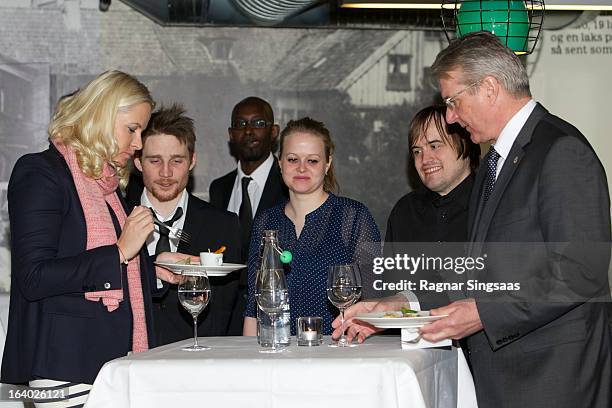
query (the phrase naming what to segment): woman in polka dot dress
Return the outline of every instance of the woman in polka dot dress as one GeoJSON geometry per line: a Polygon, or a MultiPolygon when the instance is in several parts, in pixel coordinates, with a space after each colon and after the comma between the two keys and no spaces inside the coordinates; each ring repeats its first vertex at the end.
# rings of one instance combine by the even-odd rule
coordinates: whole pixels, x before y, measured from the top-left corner
{"type": "Polygon", "coordinates": [[[322,316],[324,334],[332,334],[331,323],[338,314],[338,310],[327,300],[326,289],[327,270],[330,265],[356,263],[361,264],[362,274],[369,273],[372,258],[380,255],[380,233],[367,207],[360,202],[332,194],[338,188],[333,169],[333,143],[328,130],[323,123],[306,117],[289,123],[281,133],[279,161],[283,179],[289,190],[289,200],[267,210],[256,217],[253,224],[248,265],[248,295],[243,334],[252,336],[256,335],[256,303],[254,293],[256,272],[260,262],[260,241],[264,230],[278,230],[280,247],[293,253],[293,260],[284,266],[289,289],[291,316],[291,335],[296,334],[296,318],[302,316],[322,316]]]}

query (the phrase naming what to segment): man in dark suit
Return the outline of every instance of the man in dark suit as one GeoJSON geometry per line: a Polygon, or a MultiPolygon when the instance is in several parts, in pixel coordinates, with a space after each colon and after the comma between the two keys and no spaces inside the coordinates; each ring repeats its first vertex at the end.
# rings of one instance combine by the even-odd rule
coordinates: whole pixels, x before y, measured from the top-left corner
{"type": "Polygon", "coordinates": [[[486,257],[486,267],[481,271],[467,272],[464,298],[431,312],[448,316],[421,329],[424,338],[430,341],[467,338],[468,350],[480,407],[612,407],[612,359],[607,307],[610,297],[607,274],[610,251],[610,204],[605,172],[593,149],[579,131],[532,100],[526,71],[520,60],[492,34],[481,32],[458,39],[439,54],[432,68],[447,106],[447,122],[460,124],[469,131],[474,142],[493,144],[477,174],[469,206],[470,255],[486,257]],[[482,286],[474,286],[475,281],[482,283],[513,283],[521,286],[488,292],[482,286]]]}
{"type": "MultiPolygon", "coordinates": [[[[276,149],[280,127],[274,123],[274,116],[270,104],[261,98],[251,96],[240,101],[232,110],[230,127],[228,129],[230,152],[239,161],[236,169],[212,182],[210,186],[210,202],[216,207],[230,211],[239,215],[242,232],[242,261],[245,262],[248,257],[252,219],[259,213],[277,204],[288,196],[288,191],[282,180],[278,163],[273,153],[276,149]],[[243,200],[248,195],[249,200],[243,200]]],[[[229,334],[241,335],[246,292],[246,269],[240,272],[239,296],[229,334]]]]}
{"type": "MultiPolygon", "coordinates": [[[[150,254],[171,250],[193,255],[225,246],[224,262],[236,262],[240,260],[241,247],[239,222],[234,214],[214,207],[186,191],[190,171],[196,166],[197,156],[194,149],[196,137],[192,119],[186,116],[183,107],[175,105],[167,109],[163,108],[153,114],[146,130],[142,136],[143,149],[135,158],[135,166],[141,171],[145,189],[139,197],[140,204],[152,208],[156,217],[161,221],[183,229],[191,238],[189,244],[163,234],[156,225],[156,231],[147,239],[147,246],[150,254]]],[[[199,336],[214,336],[227,335],[232,312],[236,301],[239,274],[231,273],[224,277],[211,277],[212,294],[210,303],[200,316],[198,330],[199,336]]],[[[154,314],[158,344],[167,344],[193,336],[193,321],[191,315],[180,305],[177,295],[177,285],[170,285],[169,289],[162,298],[154,300],[154,314]]]]}

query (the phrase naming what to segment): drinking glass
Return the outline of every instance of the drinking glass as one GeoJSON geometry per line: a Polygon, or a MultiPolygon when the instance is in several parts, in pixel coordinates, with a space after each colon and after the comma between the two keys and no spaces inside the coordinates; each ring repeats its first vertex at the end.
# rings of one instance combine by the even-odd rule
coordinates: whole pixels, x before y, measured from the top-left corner
{"type": "Polygon", "coordinates": [[[211,349],[208,346],[198,345],[197,332],[197,319],[199,314],[205,309],[209,302],[210,298],[210,286],[209,279],[205,272],[199,272],[198,275],[183,275],[181,283],[178,286],[178,297],[181,304],[193,317],[194,327],[194,344],[190,346],[182,348],[183,351],[201,351],[211,349]]]}
{"type": "Polygon", "coordinates": [[[278,314],[281,313],[288,302],[288,289],[283,269],[261,269],[257,275],[255,291],[255,295],[258,306],[261,311],[268,314],[272,323],[272,338],[271,347],[260,351],[264,353],[275,353],[282,352],[285,348],[277,348],[277,342],[276,327],[278,314]]]}
{"type": "Polygon", "coordinates": [[[330,344],[331,347],[352,347],[356,346],[347,341],[344,331],[344,313],[345,309],[352,305],[361,297],[362,287],[361,278],[358,266],[355,264],[350,264],[346,265],[333,265],[329,267],[327,283],[327,295],[330,302],[341,311],[341,326],[342,334],[339,340],[335,343],[330,344]]]}

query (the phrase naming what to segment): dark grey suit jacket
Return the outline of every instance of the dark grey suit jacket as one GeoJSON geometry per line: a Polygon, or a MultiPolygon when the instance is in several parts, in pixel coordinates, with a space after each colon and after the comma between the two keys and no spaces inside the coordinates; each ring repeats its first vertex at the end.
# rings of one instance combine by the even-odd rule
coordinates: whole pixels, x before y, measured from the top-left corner
{"type": "Polygon", "coordinates": [[[607,274],[610,251],[610,204],[606,177],[602,166],[591,146],[576,128],[549,113],[538,104],[519,134],[499,175],[490,198],[485,205],[481,197],[486,175],[486,165],[479,170],[471,198],[469,216],[471,256],[486,256],[486,268],[465,278],[485,282],[520,282],[520,291],[494,292],[468,291],[467,296],[475,298],[484,329],[468,338],[468,348],[480,407],[568,407],[612,407],[612,373],[611,340],[607,308],[610,297],[607,274]]]}

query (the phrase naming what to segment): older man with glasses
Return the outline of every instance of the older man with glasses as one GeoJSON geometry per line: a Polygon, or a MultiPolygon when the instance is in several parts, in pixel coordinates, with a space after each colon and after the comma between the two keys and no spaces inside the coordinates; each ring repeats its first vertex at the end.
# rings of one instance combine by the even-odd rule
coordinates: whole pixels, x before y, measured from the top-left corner
{"type": "MultiPolygon", "coordinates": [[[[611,234],[609,194],[604,170],[592,147],[576,128],[552,114],[531,98],[528,75],[521,61],[492,34],[480,31],[457,40],[439,54],[432,67],[446,105],[446,122],[457,123],[469,131],[472,142],[492,144],[475,177],[468,208],[468,256],[484,259],[484,268],[457,272],[464,289],[447,293],[454,302],[430,311],[440,319],[419,329],[422,337],[431,342],[449,339],[461,340],[466,346],[480,408],[612,407],[612,341],[609,322],[610,292],[608,278],[611,234]]],[[[409,306],[410,292],[369,303],[366,309],[358,304],[349,310],[349,336],[362,340],[377,330],[352,316],[363,311],[394,310],[409,306]]]]}
{"type": "Polygon", "coordinates": [[[469,207],[469,255],[487,257],[485,270],[465,275],[466,282],[519,283],[521,290],[502,290],[489,293],[473,288],[465,291],[459,300],[435,310],[431,314],[448,316],[420,329],[424,338],[432,342],[447,338],[466,339],[480,407],[612,407],[612,374],[611,337],[607,310],[610,300],[607,274],[610,255],[610,202],[605,172],[595,152],[586,139],[575,127],[553,115],[531,98],[528,75],[521,61],[492,34],[480,31],[457,40],[439,54],[431,69],[438,82],[447,106],[447,123],[457,123],[470,132],[472,141],[492,146],[476,176],[469,207]]]}

